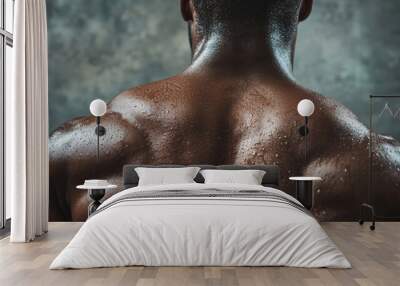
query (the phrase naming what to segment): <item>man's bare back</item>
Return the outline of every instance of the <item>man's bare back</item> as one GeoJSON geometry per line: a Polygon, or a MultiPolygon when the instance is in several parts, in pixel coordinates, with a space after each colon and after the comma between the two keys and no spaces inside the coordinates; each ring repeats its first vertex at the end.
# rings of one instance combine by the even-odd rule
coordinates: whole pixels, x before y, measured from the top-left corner
{"type": "MultiPolygon", "coordinates": [[[[96,166],[96,153],[95,118],[89,117],[76,119],[57,129],[50,138],[50,215],[52,220],[84,220],[88,214],[86,193],[74,191],[76,185],[88,178],[104,178],[121,185],[122,166],[129,163],[142,164],[276,164],[281,168],[282,190],[293,194],[294,188],[287,178],[293,175],[317,175],[323,177],[323,181],[316,186],[317,190],[314,213],[321,218],[350,219],[358,215],[358,204],[364,199],[368,184],[368,131],[353,114],[341,105],[301,87],[281,68],[271,66],[271,57],[260,58],[233,56],[227,52],[223,56],[207,53],[207,43],[194,36],[199,42],[193,44],[198,52],[192,65],[184,73],[168,79],[133,88],[115,97],[109,104],[109,111],[101,120],[107,131],[101,139],[101,162],[96,166]],[[298,129],[303,123],[303,119],[296,112],[297,103],[304,98],[310,98],[316,105],[316,111],[311,120],[310,126],[311,152],[307,162],[304,158],[304,137],[300,136],[298,129]],[[236,66],[230,64],[239,59],[236,66]],[[205,53],[208,60],[202,59],[205,53]]],[[[382,199],[388,213],[398,213],[399,190],[399,144],[389,139],[381,138],[381,150],[377,154],[378,172],[383,172],[386,178],[377,180],[386,189],[382,199]]]]}

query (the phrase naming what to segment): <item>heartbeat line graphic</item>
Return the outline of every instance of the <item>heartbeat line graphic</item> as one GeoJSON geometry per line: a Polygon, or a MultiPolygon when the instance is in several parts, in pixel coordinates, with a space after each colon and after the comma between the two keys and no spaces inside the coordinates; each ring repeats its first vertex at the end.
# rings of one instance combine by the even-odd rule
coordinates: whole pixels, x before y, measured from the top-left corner
{"type": "Polygon", "coordinates": [[[381,118],[384,114],[388,114],[394,119],[399,119],[400,121],[400,107],[394,112],[391,108],[389,104],[387,103],[385,103],[385,105],[381,112],[380,113],[378,117],[381,118]]]}

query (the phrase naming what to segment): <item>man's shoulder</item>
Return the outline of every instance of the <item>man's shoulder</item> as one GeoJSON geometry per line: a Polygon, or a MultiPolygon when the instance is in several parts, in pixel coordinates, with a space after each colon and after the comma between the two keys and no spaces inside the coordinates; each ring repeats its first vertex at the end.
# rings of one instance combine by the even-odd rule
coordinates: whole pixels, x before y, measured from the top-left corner
{"type": "Polygon", "coordinates": [[[330,97],[325,96],[318,94],[314,94],[313,96],[315,104],[315,118],[324,123],[332,129],[344,134],[345,133],[351,136],[359,137],[358,136],[364,137],[368,132],[367,128],[361,121],[356,114],[355,114],[343,104],[336,100],[330,97]]]}
{"type": "Polygon", "coordinates": [[[110,103],[115,103],[116,101],[130,99],[150,99],[156,96],[168,96],[172,94],[182,93],[185,89],[186,81],[185,77],[180,75],[144,84],[138,86],[132,87],[122,92],[113,99],[110,103]]]}

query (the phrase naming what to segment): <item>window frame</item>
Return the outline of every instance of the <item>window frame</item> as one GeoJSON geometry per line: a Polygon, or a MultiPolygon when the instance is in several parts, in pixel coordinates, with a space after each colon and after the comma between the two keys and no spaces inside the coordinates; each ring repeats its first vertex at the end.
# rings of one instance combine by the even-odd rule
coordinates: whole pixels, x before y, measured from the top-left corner
{"type": "Polygon", "coordinates": [[[6,46],[13,48],[13,33],[7,31],[6,22],[6,17],[10,15],[6,15],[6,1],[11,1],[13,6],[12,10],[14,15],[11,15],[14,20],[15,11],[14,13],[15,0],[0,0],[0,10],[1,14],[0,29],[0,94],[0,237],[5,231],[9,231],[10,221],[6,217],[6,201],[5,178],[5,109],[6,87],[6,56],[6,46]]]}

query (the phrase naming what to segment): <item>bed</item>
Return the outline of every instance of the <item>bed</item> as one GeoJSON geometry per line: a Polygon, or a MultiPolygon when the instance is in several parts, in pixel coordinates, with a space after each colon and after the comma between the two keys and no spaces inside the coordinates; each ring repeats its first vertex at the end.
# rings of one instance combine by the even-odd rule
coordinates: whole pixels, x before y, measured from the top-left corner
{"type": "MultiPolygon", "coordinates": [[[[204,179],[200,173],[195,177],[195,183],[142,186],[138,186],[139,178],[136,169],[140,165],[126,165],[123,170],[123,177],[125,190],[107,199],[91,217],[86,221],[73,239],[50,265],[50,269],[114,267],[139,265],[148,266],[272,266],[350,268],[350,264],[343,254],[331,240],[313,216],[294,198],[279,190],[279,168],[275,166],[218,166],[200,165],[200,169],[245,170],[252,169],[265,171],[261,185],[204,183],[204,179]]],[[[169,165],[161,167],[182,167],[169,165]]]]}

